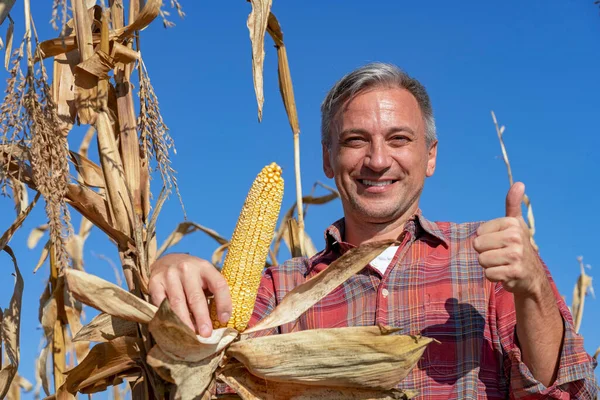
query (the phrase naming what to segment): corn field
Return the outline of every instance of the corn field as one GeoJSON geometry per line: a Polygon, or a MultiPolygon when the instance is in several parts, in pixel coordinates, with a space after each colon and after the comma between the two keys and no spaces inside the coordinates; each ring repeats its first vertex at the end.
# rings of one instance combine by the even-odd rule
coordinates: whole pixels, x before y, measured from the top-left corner
{"type": "MultiPolygon", "coordinates": [[[[186,18],[183,3],[154,0],[58,0],[42,5],[26,0],[0,1],[0,24],[5,34],[5,67],[9,73],[1,111],[0,175],[2,192],[14,201],[17,217],[0,238],[0,247],[13,261],[15,281],[14,292],[7,307],[0,311],[2,353],[0,376],[0,398],[19,399],[22,392],[32,391],[34,385],[17,372],[30,367],[20,361],[20,327],[25,282],[18,260],[9,243],[34,208],[43,204],[47,221],[31,231],[26,246],[40,253],[34,273],[47,263],[50,272],[38,305],[43,345],[35,363],[38,398],[67,399],[98,393],[111,393],[113,398],[212,399],[216,385],[225,383],[244,399],[285,399],[293,391],[304,391],[306,399],[338,398],[412,398],[417,392],[392,389],[415,365],[432,339],[393,334],[396,330],[371,327],[324,329],[253,339],[248,334],[291,322],[389,246],[390,242],[365,245],[348,252],[309,284],[297,287],[264,321],[247,330],[245,324],[217,327],[210,338],[199,337],[179,319],[171,309],[167,299],[158,308],[149,302],[148,285],[151,264],[190,233],[202,232],[216,242],[211,262],[219,266],[235,253],[236,233],[230,240],[209,227],[187,220],[177,224],[165,240],[158,244],[157,222],[166,200],[173,194],[183,206],[187,200],[182,196],[171,160],[176,146],[166,124],[142,54],[154,44],[144,42],[144,29],[155,23],[174,30],[174,18],[186,18]],[[113,283],[84,270],[84,246],[90,234],[105,235],[118,255],[117,262],[99,254],[111,265],[116,277],[113,283]],[[356,372],[365,367],[348,354],[377,358],[368,368],[378,370],[377,378],[356,379],[356,372]],[[49,20],[56,30],[56,38],[37,36],[36,26],[49,20]],[[334,375],[321,366],[323,359],[336,359],[343,368],[334,375]],[[48,20],[34,21],[30,7],[48,9],[48,20]],[[279,364],[293,366],[294,376],[288,376],[284,370],[266,368],[276,358],[279,364]],[[317,384],[306,384],[316,369],[322,369],[323,380],[317,384]],[[69,148],[75,130],[83,132],[77,150],[69,148]],[[13,20],[10,13],[17,7],[23,7],[24,21],[13,20]],[[100,312],[86,323],[84,304],[100,312]],[[15,27],[23,28],[24,37],[15,37],[15,27]],[[367,341],[373,345],[368,349],[360,345],[367,341]]],[[[313,256],[318,250],[306,231],[304,222],[309,206],[328,204],[339,198],[337,190],[317,181],[309,194],[303,193],[300,160],[300,126],[282,26],[273,13],[271,0],[253,0],[229,6],[247,8],[248,47],[258,118],[261,122],[265,100],[264,80],[276,80],[289,124],[295,182],[286,182],[285,191],[294,192],[294,203],[280,214],[283,183],[264,236],[256,240],[256,268],[277,264],[283,249],[293,256],[313,256]],[[277,57],[277,77],[263,76],[265,54],[277,57]]],[[[580,275],[573,293],[572,311],[577,329],[581,326],[586,298],[592,289],[592,281],[580,257],[580,275]]],[[[491,113],[511,184],[514,179],[503,137],[505,129],[491,113]]],[[[535,225],[532,203],[526,198],[527,218],[534,241],[535,225]]],[[[239,219],[240,227],[248,206],[257,202],[251,189],[239,219]]],[[[267,159],[263,165],[270,165],[268,181],[282,169],[267,159]]],[[[264,218],[257,213],[251,221],[264,218]]]]}

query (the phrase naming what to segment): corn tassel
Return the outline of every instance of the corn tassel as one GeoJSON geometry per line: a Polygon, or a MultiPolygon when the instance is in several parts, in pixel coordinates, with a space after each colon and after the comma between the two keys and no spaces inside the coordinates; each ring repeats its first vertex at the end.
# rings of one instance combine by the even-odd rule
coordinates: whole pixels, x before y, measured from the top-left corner
{"type": "Polygon", "coordinates": [[[281,174],[281,168],[274,162],[262,169],[255,180],[249,192],[243,207],[233,234],[223,266],[222,272],[229,286],[232,300],[232,316],[226,325],[221,323],[217,317],[214,301],[211,305],[210,311],[214,329],[227,326],[242,332],[246,327],[252,314],[261,277],[278,218],[282,201],[284,184],[281,174]]]}

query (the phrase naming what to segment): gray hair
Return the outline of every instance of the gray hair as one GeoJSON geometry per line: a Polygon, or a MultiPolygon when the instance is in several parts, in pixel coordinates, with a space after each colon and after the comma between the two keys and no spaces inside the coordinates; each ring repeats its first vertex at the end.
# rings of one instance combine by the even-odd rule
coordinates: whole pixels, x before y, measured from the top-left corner
{"type": "Polygon", "coordinates": [[[416,98],[423,116],[425,128],[426,143],[428,147],[436,140],[436,130],[432,107],[429,97],[423,85],[396,66],[384,63],[370,63],[351,72],[338,81],[329,91],[321,106],[322,119],[321,126],[321,141],[329,149],[331,145],[331,132],[340,109],[346,102],[365,90],[377,87],[399,87],[407,90],[416,98]]]}

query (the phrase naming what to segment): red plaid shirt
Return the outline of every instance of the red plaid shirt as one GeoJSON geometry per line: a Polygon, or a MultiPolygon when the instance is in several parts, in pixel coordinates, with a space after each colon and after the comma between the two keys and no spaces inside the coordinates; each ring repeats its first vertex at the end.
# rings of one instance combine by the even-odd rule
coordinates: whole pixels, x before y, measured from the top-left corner
{"type": "MultiPolygon", "coordinates": [[[[270,331],[257,332],[257,335],[286,333],[307,329],[383,324],[402,328],[402,334],[420,334],[437,339],[441,344],[431,343],[418,364],[398,387],[419,390],[421,399],[495,399],[514,398],[561,398],[595,399],[597,391],[593,360],[584,350],[582,338],[575,333],[570,312],[550,279],[565,326],[564,341],[560,358],[560,369],[555,384],[548,388],[535,379],[521,358],[521,352],[515,341],[516,318],[512,293],[504,291],[502,285],[487,281],[472,244],[479,223],[428,222],[419,212],[408,222],[400,239],[402,243],[384,275],[369,265],[333,291],[294,322],[270,331]]],[[[342,219],[328,228],[325,234],[326,249],[311,258],[296,258],[265,270],[260,286],[256,304],[249,326],[254,325],[272,311],[288,292],[317,274],[353,246],[343,241],[344,224],[342,219]]]]}

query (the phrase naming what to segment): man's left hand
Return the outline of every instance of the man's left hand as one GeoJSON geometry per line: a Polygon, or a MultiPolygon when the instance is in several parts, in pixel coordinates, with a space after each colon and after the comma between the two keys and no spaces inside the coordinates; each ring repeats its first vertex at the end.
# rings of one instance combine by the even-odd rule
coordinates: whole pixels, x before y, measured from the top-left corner
{"type": "Polygon", "coordinates": [[[477,236],[473,242],[474,249],[479,253],[478,261],[485,270],[486,278],[493,282],[501,282],[506,290],[515,294],[527,296],[541,294],[547,279],[542,265],[531,242],[529,229],[523,217],[521,209],[525,188],[523,183],[517,182],[511,186],[506,197],[506,216],[483,223],[477,230],[477,236]]]}

